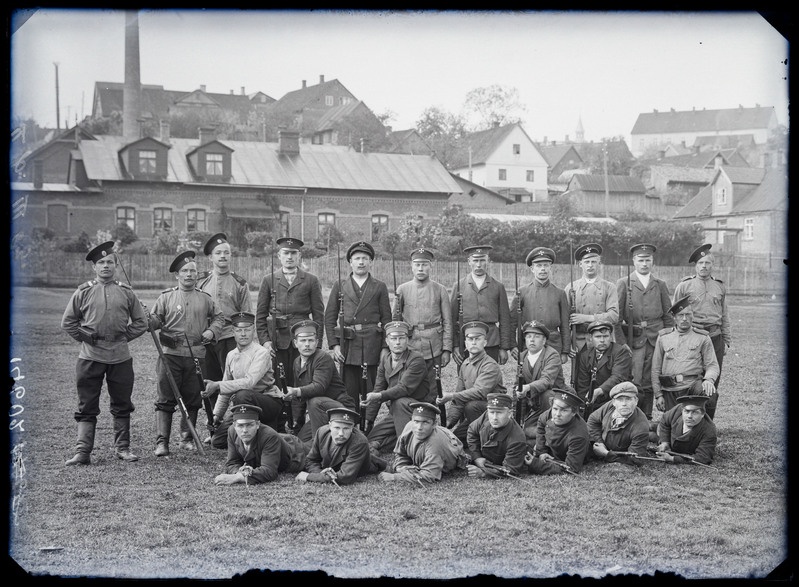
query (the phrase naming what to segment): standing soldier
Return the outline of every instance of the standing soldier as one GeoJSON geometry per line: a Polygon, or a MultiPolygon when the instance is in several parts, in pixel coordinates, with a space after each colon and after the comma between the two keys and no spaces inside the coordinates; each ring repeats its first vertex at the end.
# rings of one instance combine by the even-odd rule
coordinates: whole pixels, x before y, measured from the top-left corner
{"type": "MultiPolygon", "coordinates": [[[[249,288],[246,280],[230,270],[231,248],[225,233],[216,233],[205,243],[203,251],[211,260],[213,267],[211,272],[200,276],[197,288],[211,295],[225,319],[224,327],[216,342],[207,345],[206,356],[206,378],[213,381],[221,381],[224,374],[227,354],[236,347],[231,320],[233,314],[252,311],[249,288]]],[[[216,400],[218,392],[210,396],[211,406],[216,400]]]]}
{"type": "MultiPolygon", "coordinates": [[[[349,277],[333,284],[325,311],[325,327],[328,333],[328,342],[337,363],[343,365],[342,376],[347,392],[356,406],[360,404],[360,383],[364,367],[368,374],[367,392],[373,387],[379,362],[388,352],[383,335],[383,327],[392,320],[387,285],[371,276],[370,269],[375,253],[373,247],[368,243],[361,241],[352,244],[345,255],[352,269],[349,277]]],[[[366,434],[372,429],[373,422],[366,421],[366,434]]]]}
{"type": "Polygon", "coordinates": [[[598,244],[590,243],[578,247],[574,255],[582,271],[582,278],[568,284],[564,289],[568,299],[573,290],[575,298],[575,312],[570,315],[570,325],[575,325],[575,340],[571,341],[575,352],[579,352],[586,344],[590,344],[587,326],[593,322],[599,321],[608,322],[613,326],[619,319],[617,290],[613,283],[599,277],[599,269],[601,262],[602,247],[598,244]]]}
{"type": "Polygon", "coordinates": [[[102,383],[105,377],[110,401],[110,410],[114,420],[114,454],[126,462],[137,461],[138,457],[130,451],[130,415],[135,409],[131,399],[134,380],[133,361],[127,344],[144,333],[147,328],[144,311],[136,295],[129,286],[114,280],[117,263],[113,250],[114,242],[110,241],[93,248],[85,258],[92,263],[96,278],[81,284],[71,297],[64,313],[61,326],[72,338],[81,343],[76,369],[78,408],[74,415],[78,428],[76,454],[65,465],[91,465],[90,454],[93,448],[102,383]]]}
{"type": "MultiPolygon", "coordinates": [[[[471,273],[453,286],[451,302],[452,322],[460,325],[461,330],[464,324],[477,321],[487,324],[489,328],[485,351],[493,360],[500,364],[505,364],[508,359],[508,351],[514,347],[514,325],[510,315],[507,293],[503,284],[488,275],[487,269],[490,262],[489,251],[494,247],[483,245],[466,247],[463,252],[467,254],[471,273]],[[459,296],[464,311],[459,322],[459,296]]],[[[453,350],[455,361],[459,366],[465,357],[461,332],[453,328],[453,350]]]]}
{"type": "MultiPolygon", "coordinates": [[[[570,307],[564,290],[554,285],[550,280],[555,254],[552,249],[544,247],[536,247],[526,256],[526,263],[535,278],[528,285],[521,288],[518,296],[514,298],[511,304],[511,315],[515,323],[519,313],[518,309],[521,302],[521,324],[532,321],[545,325],[549,333],[546,345],[559,353],[562,365],[568,360],[571,343],[571,334],[569,321],[570,307]]],[[[512,353],[515,360],[517,351],[514,346],[512,353]]]]}
{"type": "MultiPolygon", "coordinates": [[[[205,369],[205,345],[215,341],[222,331],[224,324],[224,317],[211,295],[196,288],[197,270],[194,251],[186,251],[179,254],[169,267],[169,271],[175,274],[178,286],[162,291],[149,316],[150,324],[154,330],[160,329],[159,339],[164,348],[164,361],[159,357],[156,367],[158,376],[157,395],[155,404],[157,434],[155,456],[169,456],[169,443],[173,415],[177,402],[165,369],[170,370],[182,396],[192,425],[196,423],[197,415],[201,404],[201,386],[198,380],[192,355],[200,360],[201,369],[205,369]],[[187,337],[191,347],[187,347],[187,337]]],[[[188,424],[182,417],[180,427],[181,440],[180,447],[186,450],[195,450],[188,424]]]]}
{"type": "Polygon", "coordinates": [[[675,303],[683,297],[689,294],[694,326],[706,331],[711,339],[719,370],[714,382],[715,392],[705,407],[707,415],[712,419],[716,410],[718,398],[718,388],[723,359],[731,344],[730,322],[726,300],[726,287],[723,282],[711,275],[714,259],[710,251],[712,244],[704,244],[695,250],[689,258],[689,263],[695,263],[695,275],[683,279],[676,287],[672,298],[675,303]]]}
{"type": "Polygon", "coordinates": [[[452,317],[449,297],[445,286],[430,279],[431,264],[434,259],[433,252],[420,247],[411,253],[411,259],[414,279],[402,284],[397,288],[393,319],[406,322],[412,327],[407,347],[422,354],[428,371],[428,378],[434,396],[435,392],[435,366],[445,367],[450,362],[452,347],[452,317]]]}
{"type": "MultiPolygon", "coordinates": [[[[273,359],[273,372],[280,373],[278,365],[282,364],[287,386],[294,386],[293,365],[300,352],[292,345],[291,327],[301,321],[311,319],[319,325],[317,346],[321,348],[323,336],[324,304],[321,291],[321,286],[317,277],[299,268],[303,241],[295,238],[283,237],[275,241],[279,248],[277,254],[281,267],[273,273],[263,278],[258,294],[256,314],[256,325],[259,342],[269,351],[273,359]]],[[[306,405],[298,400],[292,400],[291,407],[295,424],[294,433],[298,433],[305,420],[306,405]]],[[[286,422],[279,422],[280,430],[284,428],[286,422]]]]}
{"type": "Polygon", "coordinates": [[[633,381],[642,392],[638,406],[648,419],[652,419],[653,395],[651,376],[652,355],[659,331],[665,327],[673,327],[673,318],[669,311],[671,303],[667,285],[664,281],[652,275],[653,257],[656,247],[650,244],[637,244],[629,248],[635,271],[626,278],[620,278],[616,283],[621,321],[615,325],[615,338],[618,343],[628,345],[632,352],[632,367],[633,381]]]}

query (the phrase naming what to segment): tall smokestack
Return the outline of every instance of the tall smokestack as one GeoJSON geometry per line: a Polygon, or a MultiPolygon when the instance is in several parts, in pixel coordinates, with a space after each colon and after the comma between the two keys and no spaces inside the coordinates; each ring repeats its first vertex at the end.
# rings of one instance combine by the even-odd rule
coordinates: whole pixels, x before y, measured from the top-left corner
{"type": "Polygon", "coordinates": [[[139,138],[139,125],[137,121],[141,115],[141,93],[140,70],[138,11],[125,11],[125,55],[123,101],[123,136],[132,139],[139,138]]]}

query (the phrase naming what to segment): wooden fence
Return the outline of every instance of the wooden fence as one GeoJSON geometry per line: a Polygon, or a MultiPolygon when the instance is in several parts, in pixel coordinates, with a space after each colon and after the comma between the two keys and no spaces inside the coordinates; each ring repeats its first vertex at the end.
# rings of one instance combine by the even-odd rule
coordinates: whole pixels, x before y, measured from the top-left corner
{"type": "MultiPolygon", "coordinates": [[[[50,287],[73,287],[94,276],[91,264],[85,261],[85,254],[56,252],[46,257],[12,262],[13,284],[50,287]]],[[[766,266],[759,268],[723,266],[715,268],[714,275],[725,283],[731,295],[786,295],[788,273],[786,265],[781,265],[769,270],[766,266]]],[[[175,256],[169,255],[121,255],[123,270],[117,270],[117,279],[124,282],[126,273],[129,280],[137,289],[161,289],[175,285],[175,278],[167,270],[175,256]]],[[[232,269],[247,280],[253,290],[257,290],[264,276],[269,275],[272,266],[270,257],[234,257],[231,263],[232,269]]],[[[397,285],[412,278],[409,261],[405,259],[390,260],[376,259],[372,267],[372,275],[388,284],[389,290],[393,289],[394,273],[397,285]]],[[[532,277],[526,265],[520,262],[517,267],[510,263],[492,263],[489,270],[492,276],[503,283],[511,296],[515,287],[517,269],[519,284],[523,286],[531,281],[532,277]]],[[[317,276],[324,287],[328,287],[337,280],[336,257],[320,257],[304,261],[307,270],[317,276]]],[[[694,273],[694,266],[655,266],[654,274],[667,282],[671,293],[680,280],[694,273]]],[[[433,266],[431,278],[449,287],[456,281],[458,265],[455,261],[435,261],[433,266]]],[[[602,265],[601,276],[613,282],[627,276],[628,266],[602,265]]],[[[570,281],[570,265],[556,264],[553,268],[552,282],[561,287],[570,281]]],[[[198,263],[200,270],[210,270],[210,263],[202,255],[198,263]]],[[[342,258],[340,264],[342,276],[347,276],[350,267],[342,258]]],[[[466,261],[460,263],[461,277],[469,271],[466,261]]],[[[579,268],[574,266],[574,279],[580,276],[579,268]]]]}

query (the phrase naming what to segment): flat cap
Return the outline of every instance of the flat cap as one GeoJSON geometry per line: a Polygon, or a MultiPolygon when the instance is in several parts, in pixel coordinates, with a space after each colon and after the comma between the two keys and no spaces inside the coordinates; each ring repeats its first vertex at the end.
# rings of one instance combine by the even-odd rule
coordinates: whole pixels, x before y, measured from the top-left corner
{"type": "Polygon", "coordinates": [[[510,409],[512,406],[512,399],[510,395],[505,393],[489,393],[487,396],[487,409],[501,409],[506,408],[510,409]]]}
{"type": "Polygon", "coordinates": [[[644,243],[634,244],[630,249],[630,253],[633,258],[638,255],[651,256],[657,250],[655,246],[650,244],[644,243]]]}
{"type": "Polygon", "coordinates": [[[434,255],[432,251],[428,249],[422,248],[418,248],[411,252],[410,257],[412,261],[434,261],[434,255]]]}
{"type": "Polygon", "coordinates": [[[493,247],[489,245],[473,245],[463,249],[463,252],[467,254],[467,257],[478,256],[483,256],[488,255],[489,251],[493,249],[493,247]]]}
{"type": "Polygon", "coordinates": [[[613,330],[613,325],[611,322],[604,320],[596,320],[592,322],[587,326],[587,332],[591,333],[596,330],[607,329],[611,331],[613,330]]]}
{"type": "Polygon", "coordinates": [[[526,260],[527,266],[531,266],[533,263],[540,262],[545,262],[555,263],[555,252],[551,248],[543,247],[536,247],[527,255],[526,260]]]}
{"type": "Polygon", "coordinates": [[[408,405],[412,411],[412,415],[415,415],[431,419],[435,422],[436,417],[440,415],[440,411],[438,407],[432,404],[425,402],[415,402],[408,405]]]}
{"type": "Polygon", "coordinates": [[[708,255],[711,248],[712,248],[712,244],[706,243],[694,250],[689,258],[689,263],[696,263],[699,259],[708,255]]]}
{"type": "Polygon", "coordinates": [[[634,383],[627,381],[618,383],[618,384],[611,388],[609,395],[611,399],[618,396],[622,395],[637,398],[638,396],[638,389],[634,383]]]}
{"type": "Polygon", "coordinates": [[[564,389],[558,389],[556,388],[551,390],[551,396],[553,400],[559,400],[574,408],[579,409],[586,403],[573,391],[564,389]]]}
{"type": "Polygon", "coordinates": [[[359,422],[360,416],[358,412],[352,410],[342,406],[343,407],[336,407],[326,410],[329,422],[341,422],[354,425],[359,422]]]}
{"type": "Polygon", "coordinates": [[[318,336],[319,329],[319,325],[315,321],[311,320],[301,320],[291,326],[291,330],[292,336],[296,337],[300,334],[313,334],[318,336]]]}
{"type": "Polygon", "coordinates": [[[288,237],[283,237],[276,239],[275,243],[282,249],[293,250],[300,250],[305,243],[301,240],[296,238],[288,237]]]}
{"type": "Polygon", "coordinates": [[[252,326],[255,322],[255,318],[254,314],[247,312],[238,312],[231,315],[231,322],[233,327],[242,326],[252,326]]]}
{"type": "Polygon", "coordinates": [[[350,261],[353,255],[358,252],[362,252],[367,254],[373,260],[375,256],[375,252],[374,249],[370,243],[364,241],[361,241],[351,244],[347,251],[346,256],[347,261],[350,261]]]}
{"type": "Polygon", "coordinates": [[[179,253],[174,259],[169,268],[169,272],[178,272],[184,266],[189,263],[195,262],[195,256],[196,256],[194,251],[189,250],[179,253]]]}
{"type": "Polygon", "coordinates": [[[687,295],[682,298],[678,300],[673,304],[669,310],[670,313],[675,315],[690,306],[690,295],[687,295]]]}
{"type": "Polygon", "coordinates": [[[244,420],[253,420],[258,421],[263,410],[258,406],[247,404],[239,404],[231,407],[231,413],[233,421],[244,420]]]}
{"type": "Polygon", "coordinates": [[[550,330],[542,322],[535,320],[525,322],[522,328],[523,334],[532,333],[536,332],[542,334],[548,339],[550,335],[550,330]]]}
{"type": "Polygon", "coordinates": [[[488,325],[482,322],[478,321],[472,321],[465,324],[462,329],[464,337],[471,333],[479,333],[484,335],[488,334],[489,329],[488,325]]]}
{"type": "Polygon", "coordinates": [[[575,256],[575,260],[580,261],[585,258],[589,258],[602,255],[603,250],[600,244],[594,243],[587,243],[577,248],[574,254],[575,256]]]}
{"type": "Polygon", "coordinates": [[[203,247],[203,251],[205,255],[210,255],[213,251],[216,246],[223,244],[228,243],[227,237],[225,233],[217,233],[210,237],[203,247]]]}
{"type": "Polygon", "coordinates": [[[92,249],[88,252],[85,259],[94,263],[103,258],[109,255],[113,254],[114,241],[108,241],[98,245],[92,249]]]}

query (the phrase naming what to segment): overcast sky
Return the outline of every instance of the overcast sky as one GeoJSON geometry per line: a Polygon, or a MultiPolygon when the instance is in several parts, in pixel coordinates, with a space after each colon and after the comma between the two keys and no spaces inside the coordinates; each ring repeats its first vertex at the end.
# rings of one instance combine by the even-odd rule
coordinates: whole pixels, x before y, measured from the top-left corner
{"type": "MultiPolygon", "coordinates": [[[[757,13],[546,12],[534,13],[223,11],[141,11],[140,26],[141,82],[188,93],[204,84],[208,92],[262,91],[276,99],[301,87],[302,80],[317,85],[321,73],[328,80],[337,79],[377,114],[393,111],[393,129],[412,128],[429,105],[459,114],[468,91],[495,84],[517,89],[525,107],[523,126],[533,140],[573,138],[578,119],[582,120],[586,140],[629,134],[640,112],[699,109],[774,106],[780,123],[788,125],[788,42],[757,13]]],[[[61,128],[91,114],[95,81],[124,82],[124,14],[120,11],[39,10],[22,23],[28,12],[17,12],[12,23],[11,58],[12,114],[35,118],[41,126],[56,127],[55,61],[58,65],[61,128]]]]}

